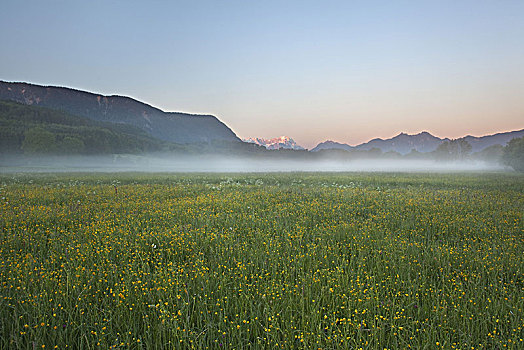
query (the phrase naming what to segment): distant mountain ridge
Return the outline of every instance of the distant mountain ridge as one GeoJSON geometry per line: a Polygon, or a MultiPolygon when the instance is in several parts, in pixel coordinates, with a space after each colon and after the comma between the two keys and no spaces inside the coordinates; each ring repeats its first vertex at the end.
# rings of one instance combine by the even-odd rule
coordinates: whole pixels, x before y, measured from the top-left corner
{"type": "MultiPolygon", "coordinates": [[[[409,135],[405,133],[401,133],[393,138],[387,139],[377,138],[355,146],[328,140],[319,144],[310,151],[315,152],[322,150],[334,149],[351,150],[369,150],[375,148],[382,150],[382,152],[397,152],[404,155],[409,153],[413,150],[423,153],[434,151],[442,142],[449,141],[449,138],[439,138],[425,131],[414,135],[409,135]]],[[[462,138],[472,145],[472,152],[478,152],[493,145],[500,145],[505,146],[512,138],[519,138],[524,136],[524,129],[514,131],[494,134],[480,137],[468,136],[462,138]]]]}
{"type": "Polygon", "coordinates": [[[161,140],[182,144],[193,143],[206,143],[214,141],[224,141],[241,142],[232,130],[214,116],[210,115],[196,115],[174,112],[165,112],[159,109],[128,97],[118,96],[108,96],[62,87],[44,86],[25,83],[17,83],[0,81],[0,99],[13,101],[25,104],[50,108],[64,111],[77,116],[99,121],[132,125],[141,129],[150,135],[161,140]]]}
{"type": "Polygon", "coordinates": [[[259,145],[271,150],[281,149],[304,150],[304,148],[296,143],[292,138],[285,136],[280,137],[271,139],[255,138],[250,138],[242,139],[243,142],[252,143],[259,145]]]}
{"type": "Polygon", "coordinates": [[[490,135],[479,137],[472,136],[470,135],[463,137],[472,147],[472,152],[477,152],[494,145],[500,145],[505,146],[511,139],[517,138],[524,137],[524,129],[519,130],[508,132],[498,133],[490,135]]]}

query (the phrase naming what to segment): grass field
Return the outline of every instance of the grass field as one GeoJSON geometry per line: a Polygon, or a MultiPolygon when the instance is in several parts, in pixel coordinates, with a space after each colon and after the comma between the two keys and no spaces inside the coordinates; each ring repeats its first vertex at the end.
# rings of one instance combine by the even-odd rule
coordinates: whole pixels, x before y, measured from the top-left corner
{"type": "Polygon", "coordinates": [[[95,174],[0,175],[0,347],[25,349],[46,348],[109,348],[284,349],[485,348],[524,348],[524,176],[507,174],[297,174],[184,174],[95,174]]]}

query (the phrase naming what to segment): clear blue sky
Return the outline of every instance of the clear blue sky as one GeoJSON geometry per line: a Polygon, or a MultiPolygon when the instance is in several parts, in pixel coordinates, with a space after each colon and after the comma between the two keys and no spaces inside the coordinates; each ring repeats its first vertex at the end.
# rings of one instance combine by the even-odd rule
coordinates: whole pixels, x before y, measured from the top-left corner
{"type": "Polygon", "coordinates": [[[477,135],[524,128],[524,1],[348,1],[116,1],[19,1],[3,0],[0,6],[0,80],[33,82],[38,84],[66,86],[106,94],[128,95],[168,111],[181,111],[215,114],[241,137],[272,137],[287,135],[308,148],[326,139],[355,144],[377,137],[390,137],[402,131],[412,133],[427,130],[439,136],[458,137],[468,134],[477,135]]]}

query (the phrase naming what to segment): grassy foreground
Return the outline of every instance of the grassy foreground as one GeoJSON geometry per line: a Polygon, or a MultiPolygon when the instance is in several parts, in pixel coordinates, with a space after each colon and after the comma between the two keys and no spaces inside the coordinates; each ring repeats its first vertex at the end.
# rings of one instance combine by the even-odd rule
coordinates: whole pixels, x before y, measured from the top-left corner
{"type": "Polygon", "coordinates": [[[524,315],[524,176],[503,174],[474,175],[470,174],[257,174],[227,175],[62,174],[56,175],[0,175],[0,347],[25,349],[44,348],[197,348],[225,349],[298,348],[309,349],[458,348],[524,348],[524,315]]]}

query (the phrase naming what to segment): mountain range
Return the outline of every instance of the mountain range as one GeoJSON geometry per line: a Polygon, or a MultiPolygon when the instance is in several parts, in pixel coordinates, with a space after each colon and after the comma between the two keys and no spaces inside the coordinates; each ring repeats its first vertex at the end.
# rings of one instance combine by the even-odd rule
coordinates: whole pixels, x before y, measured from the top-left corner
{"type": "Polygon", "coordinates": [[[285,149],[300,150],[304,150],[304,148],[297,144],[292,138],[285,136],[280,137],[271,139],[255,138],[250,138],[242,139],[243,142],[255,144],[262,146],[270,150],[285,149]]]}
{"type": "MultiPolygon", "coordinates": [[[[3,104],[0,108],[2,128],[0,134],[3,139],[1,144],[4,149],[9,145],[21,151],[24,140],[24,132],[29,128],[45,126],[44,131],[53,134],[57,145],[64,147],[72,142],[83,142],[85,153],[92,149],[91,144],[103,147],[107,152],[128,151],[134,149],[138,152],[154,149],[186,149],[211,150],[218,145],[224,149],[232,149],[249,152],[262,152],[268,150],[305,150],[291,138],[284,136],[272,139],[254,138],[241,139],[227,126],[213,115],[198,115],[176,112],[166,112],[131,98],[117,95],[108,96],[64,87],[44,86],[26,83],[0,81],[0,100],[11,101],[22,105],[3,104]],[[103,135],[110,135],[119,141],[112,146],[103,141],[103,135]],[[75,117],[95,122],[95,124],[86,124],[75,117]],[[20,106],[26,106],[37,109],[24,109],[20,106]],[[57,110],[67,114],[56,114],[57,110]]],[[[377,138],[355,146],[333,141],[326,141],[318,144],[311,152],[330,150],[365,151],[379,148],[383,153],[396,152],[404,155],[414,151],[422,153],[432,152],[441,144],[450,139],[437,137],[425,131],[414,135],[403,133],[388,139],[377,138]]],[[[524,129],[515,131],[494,134],[480,137],[466,136],[462,138],[472,146],[472,152],[479,152],[493,145],[505,146],[511,139],[524,137],[524,129]]],[[[46,134],[40,130],[39,138],[46,134]]]]}
{"type": "Polygon", "coordinates": [[[174,112],[166,112],[134,99],[122,96],[107,96],[63,87],[43,86],[25,83],[17,83],[0,81],[0,100],[8,100],[18,102],[27,105],[45,107],[64,111],[73,115],[103,122],[132,125],[144,131],[155,138],[165,141],[182,144],[197,143],[209,143],[215,141],[221,141],[242,142],[232,130],[214,116],[210,115],[198,115],[174,112]]]}
{"type": "MultiPolygon", "coordinates": [[[[439,138],[425,131],[414,135],[409,135],[405,133],[401,133],[394,137],[387,139],[376,138],[364,143],[354,146],[333,141],[327,141],[320,143],[310,151],[315,152],[323,150],[337,149],[350,151],[353,150],[369,150],[374,148],[379,149],[383,152],[397,152],[404,155],[409,153],[413,150],[423,153],[434,151],[442,143],[451,139],[447,138],[439,138]]],[[[462,138],[472,146],[472,152],[478,152],[494,145],[500,145],[505,146],[512,138],[519,138],[524,136],[524,129],[520,130],[501,133],[479,137],[467,136],[462,138]]]]}

